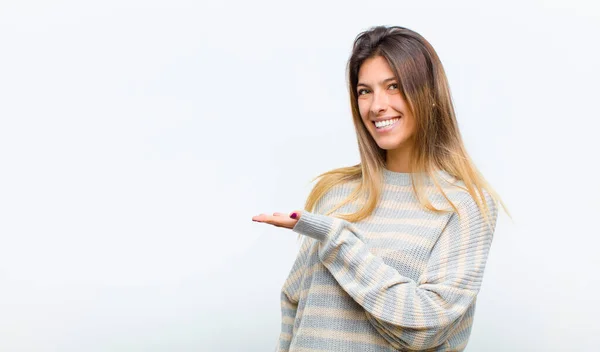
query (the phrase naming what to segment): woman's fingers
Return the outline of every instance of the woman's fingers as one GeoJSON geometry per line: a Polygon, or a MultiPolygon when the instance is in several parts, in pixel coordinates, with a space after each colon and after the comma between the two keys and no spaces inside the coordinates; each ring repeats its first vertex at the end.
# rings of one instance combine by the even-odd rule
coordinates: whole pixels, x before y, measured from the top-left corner
{"type": "Polygon", "coordinates": [[[289,214],[280,213],[276,211],[273,215],[261,214],[253,217],[252,220],[257,222],[261,222],[273,225],[278,227],[293,228],[297,220],[290,218],[289,214]]]}
{"type": "Polygon", "coordinates": [[[266,214],[262,213],[261,214],[253,217],[252,220],[254,221],[263,222],[267,221],[270,216],[266,214]]]}

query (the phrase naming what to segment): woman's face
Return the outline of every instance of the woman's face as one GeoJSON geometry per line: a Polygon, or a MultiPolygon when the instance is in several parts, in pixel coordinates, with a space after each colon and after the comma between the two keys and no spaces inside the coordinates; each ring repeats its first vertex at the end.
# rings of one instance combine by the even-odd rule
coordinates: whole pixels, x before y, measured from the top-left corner
{"type": "Polygon", "coordinates": [[[366,59],[359,69],[357,89],[358,106],[362,121],[380,148],[387,150],[398,150],[412,148],[412,138],[415,128],[415,120],[400,92],[398,83],[393,72],[384,58],[380,56],[366,59]]]}

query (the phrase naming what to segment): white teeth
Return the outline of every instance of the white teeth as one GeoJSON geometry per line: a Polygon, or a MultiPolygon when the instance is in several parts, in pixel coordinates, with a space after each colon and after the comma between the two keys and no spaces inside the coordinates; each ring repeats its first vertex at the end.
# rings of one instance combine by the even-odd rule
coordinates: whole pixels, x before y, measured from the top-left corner
{"type": "Polygon", "coordinates": [[[399,118],[395,118],[395,119],[380,121],[375,122],[375,126],[378,128],[385,127],[393,124],[399,120],[399,118]]]}

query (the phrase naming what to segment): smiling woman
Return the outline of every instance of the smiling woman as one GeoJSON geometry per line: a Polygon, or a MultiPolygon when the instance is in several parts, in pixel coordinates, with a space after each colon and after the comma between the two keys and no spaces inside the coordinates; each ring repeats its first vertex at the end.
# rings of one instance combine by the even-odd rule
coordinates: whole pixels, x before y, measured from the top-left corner
{"type": "Polygon", "coordinates": [[[282,326],[277,351],[462,351],[467,345],[474,317],[476,301],[495,229],[500,199],[471,162],[461,139],[443,67],[432,46],[419,34],[407,28],[378,26],[357,35],[348,65],[350,100],[361,160],[357,165],[333,170],[320,175],[302,210],[286,213],[263,214],[253,217],[254,221],[291,229],[305,239],[281,291],[282,326]]]}
{"type": "MultiPolygon", "coordinates": [[[[415,129],[414,117],[406,101],[400,93],[398,81],[385,58],[381,56],[374,56],[364,61],[359,70],[357,87],[358,105],[359,111],[365,125],[380,149],[387,150],[389,156],[400,151],[409,151],[412,147],[412,139],[415,129]]],[[[404,161],[406,165],[398,165],[397,170],[407,171],[409,169],[408,158],[391,158],[404,161]]]]}

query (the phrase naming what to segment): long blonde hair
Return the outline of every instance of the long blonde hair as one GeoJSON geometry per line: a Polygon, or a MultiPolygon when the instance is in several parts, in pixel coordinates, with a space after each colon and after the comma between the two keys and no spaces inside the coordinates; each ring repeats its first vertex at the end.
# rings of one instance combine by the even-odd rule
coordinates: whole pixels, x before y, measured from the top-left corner
{"type": "Polygon", "coordinates": [[[339,184],[351,181],[359,181],[358,186],[346,199],[329,210],[327,216],[349,202],[365,198],[364,204],[357,212],[350,214],[337,214],[335,216],[355,223],[369,216],[375,208],[382,190],[382,175],[386,160],[386,151],[378,146],[364,125],[358,109],[357,94],[358,72],[363,62],[367,59],[380,56],[385,59],[396,76],[402,96],[407,102],[416,121],[413,150],[410,165],[412,187],[419,201],[423,207],[435,212],[444,212],[448,210],[435,208],[423,190],[424,177],[430,177],[438,190],[457,213],[457,208],[443,190],[434,174],[435,170],[443,170],[455,178],[464,182],[464,189],[472,196],[488,223],[490,210],[484,197],[484,190],[489,194],[494,202],[499,202],[508,214],[506,207],[498,195],[478,171],[465,149],[458,127],[448,82],[441,61],[430,43],[417,33],[407,28],[396,26],[377,26],[361,33],[355,39],[352,52],[347,65],[348,82],[353,121],[356,132],[361,162],[356,165],[334,169],[317,176],[313,180],[319,179],[309,194],[304,207],[306,211],[313,211],[315,206],[327,191],[339,184]]]}

